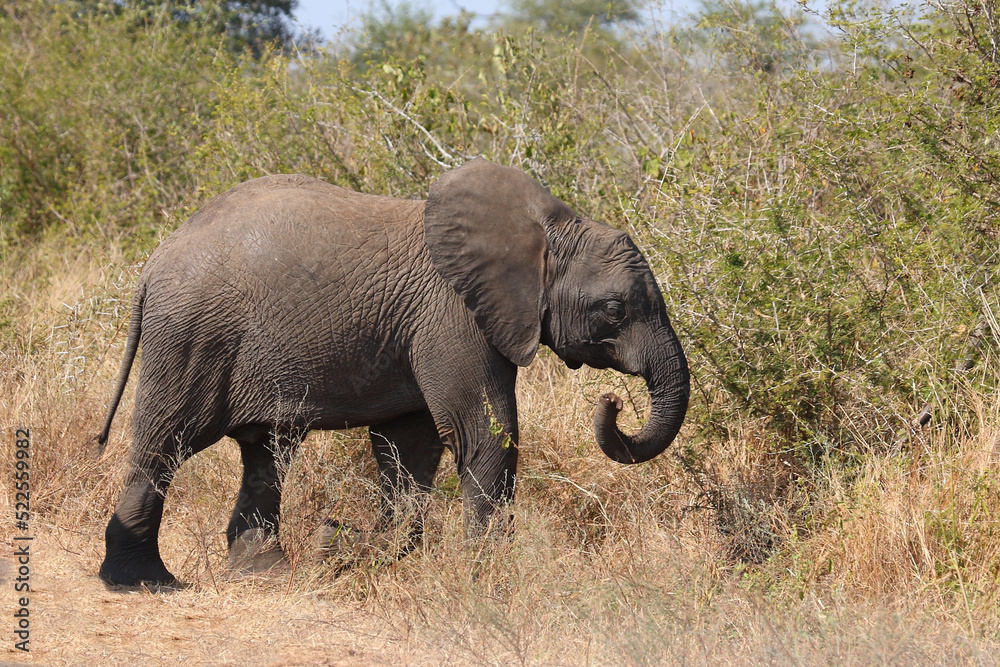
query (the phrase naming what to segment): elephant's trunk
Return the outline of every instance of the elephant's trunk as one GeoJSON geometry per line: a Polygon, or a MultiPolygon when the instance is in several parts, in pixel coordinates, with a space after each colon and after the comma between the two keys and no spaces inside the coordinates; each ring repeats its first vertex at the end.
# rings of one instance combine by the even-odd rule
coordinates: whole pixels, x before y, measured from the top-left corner
{"type": "Polygon", "coordinates": [[[690,390],[689,372],[685,356],[676,337],[668,327],[669,335],[665,344],[659,347],[658,361],[646,364],[644,371],[640,373],[645,380],[650,395],[651,407],[649,419],[639,432],[631,436],[624,433],[617,427],[617,417],[622,408],[622,400],[614,393],[606,393],[600,397],[594,421],[595,437],[598,444],[607,456],[616,462],[630,464],[647,461],[661,453],[672,443],[680,428],[686,413],[690,390]]]}

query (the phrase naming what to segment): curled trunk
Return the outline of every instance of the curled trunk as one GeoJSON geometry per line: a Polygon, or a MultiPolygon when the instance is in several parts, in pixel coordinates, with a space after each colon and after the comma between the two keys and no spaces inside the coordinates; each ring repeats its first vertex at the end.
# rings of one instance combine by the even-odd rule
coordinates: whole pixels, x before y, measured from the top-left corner
{"type": "Polygon", "coordinates": [[[606,393],[600,397],[594,421],[595,439],[606,455],[616,462],[630,464],[648,461],[664,451],[674,440],[685,417],[690,392],[689,375],[686,360],[678,342],[671,332],[670,341],[660,349],[664,351],[665,358],[651,364],[641,373],[650,394],[651,408],[649,419],[640,431],[634,435],[625,434],[617,427],[617,417],[622,408],[622,399],[612,393],[606,393]]]}

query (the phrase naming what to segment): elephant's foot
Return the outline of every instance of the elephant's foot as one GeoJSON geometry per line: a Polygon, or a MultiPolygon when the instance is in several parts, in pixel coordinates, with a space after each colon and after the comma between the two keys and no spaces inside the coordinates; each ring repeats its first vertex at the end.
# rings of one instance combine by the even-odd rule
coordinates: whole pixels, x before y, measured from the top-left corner
{"type": "Polygon", "coordinates": [[[151,585],[176,585],[178,580],[167,570],[158,553],[151,554],[145,553],[137,554],[116,554],[108,553],[105,558],[99,570],[99,575],[102,580],[111,585],[128,586],[151,585]]]}
{"type": "MultiPolygon", "coordinates": [[[[153,491],[145,494],[152,497],[153,510],[144,514],[147,518],[151,512],[156,520],[149,519],[145,522],[134,521],[127,524],[120,521],[118,509],[112,516],[105,531],[106,556],[99,570],[99,577],[108,584],[124,586],[153,585],[176,585],[176,579],[166,568],[161,558],[156,537],[159,526],[159,521],[156,506],[157,495],[153,491]]],[[[126,495],[125,501],[133,497],[132,496],[126,495]]]]}
{"type": "Polygon", "coordinates": [[[342,558],[355,552],[364,542],[364,536],[362,531],[335,520],[327,520],[321,525],[316,534],[315,541],[316,548],[321,558],[325,559],[334,558],[342,558]]]}
{"type": "Polygon", "coordinates": [[[269,531],[261,529],[250,529],[238,535],[229,548],[229,565],[232,570],[247,574],[258,574],[281,568],[289,564],[275,535],[269,531]]]}
{"type": "Polygon", "coordinates": [[[370,534],[334,520],[327,520],[316,533],[316,546],[320,558],[326,562],[334,564],[340,569],[345,569],[355,565],[381,565],[399,560],[420,544],[422,532],[412,531],[402,537],[397,531],[386,530],[370,534]]]}

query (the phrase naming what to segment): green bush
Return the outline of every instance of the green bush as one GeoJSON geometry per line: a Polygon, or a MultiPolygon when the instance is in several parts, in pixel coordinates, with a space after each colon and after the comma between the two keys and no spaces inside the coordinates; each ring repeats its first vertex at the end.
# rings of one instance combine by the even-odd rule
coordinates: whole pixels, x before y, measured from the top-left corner
{"type": "Polygon", "coordinates": [[[202,37],[196,29],[182,30],[163,11],[129,10],[112,15],[84,11],[82,4],[30,0],[7,5],[0,15],[0,35],[5,65],[0,76],[3,122],[0,126],[0,203],[4,224],[3,243],[14,244],[49,233],[77,238],[140,235],[148,241],[152,230],[162,223],[161,214],[172,210],[191,192],[197,178],[189,156],[201,137],[202,127],[215,104],[217,87],[211,77],[216,61],[230,58],[210,37],[202,37]]]}

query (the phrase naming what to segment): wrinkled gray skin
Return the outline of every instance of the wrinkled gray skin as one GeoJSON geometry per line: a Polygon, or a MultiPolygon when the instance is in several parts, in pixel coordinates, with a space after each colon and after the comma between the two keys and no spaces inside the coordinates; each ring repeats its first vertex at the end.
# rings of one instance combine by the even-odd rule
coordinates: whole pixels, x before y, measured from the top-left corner
{"type": "Polygon", "coordinates": [[[278,534],[281,478],[274,456],[287,460],[308,430],[369,426],[383,492],[382,523],[393,515],[393,498],[429,490],[444,447],[454,452],[471,533],[478,533],[499,516],[514,494],[518,433],[515,388],[517,367],[528,365],[543,342],[573,369],[584,364],[644,377],[651,395],[651,417],[638,434],[629,437],[615,426],[622,401],[611,393],[600,397],[594,431],[601,449],[616,462],[635,463],[655,457],[671,443],[684,419],[689,395],[688,366],[649,266],[627,234],[577,215],[523,172],[478,159],[447,173],[431,187],[426,203],[359,194],[303,176],[272,176],[245,182],[211,201],[161,244],[145,265],[135,294],[125,358],[100,442],[105,442],[141,336],[143,351],[133,418],[134,439],[125,487],[106,531],[106,556],[99,574],[111,584],[168,583],[174,580],[159,556],[158,535],[166,490],[179,463],[228,435],[239,443],[244,466],[243,481],[227,533],[231,551],[251,532],[278,534]]]}

